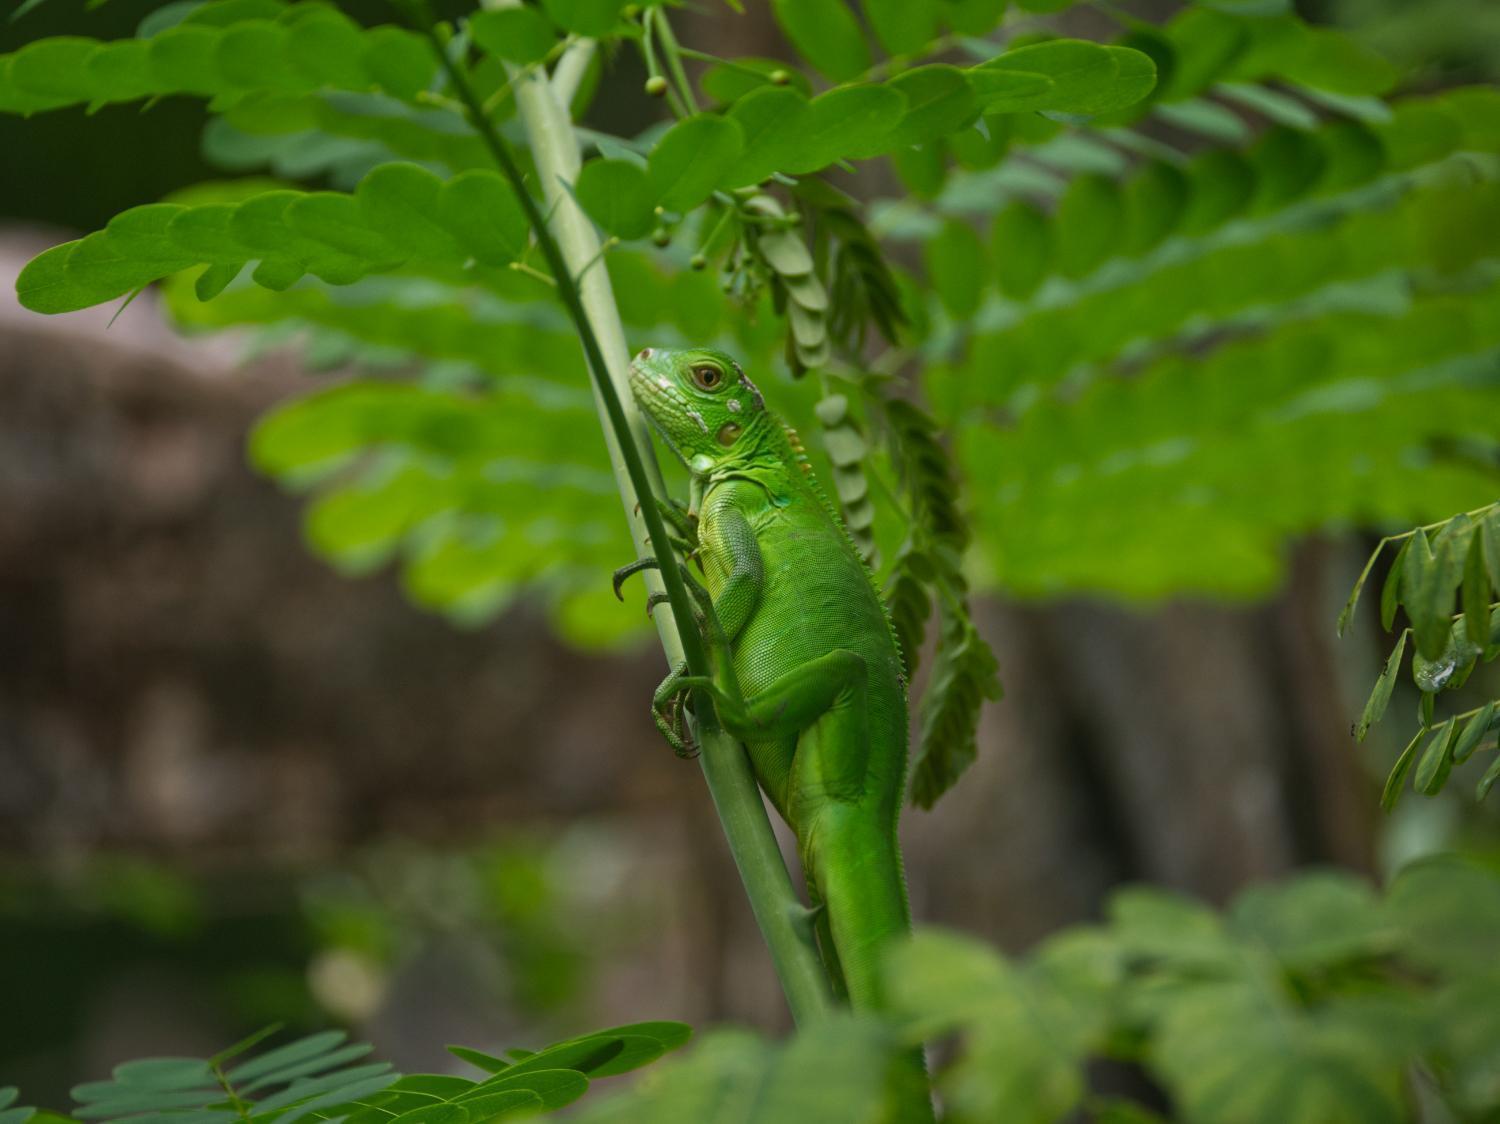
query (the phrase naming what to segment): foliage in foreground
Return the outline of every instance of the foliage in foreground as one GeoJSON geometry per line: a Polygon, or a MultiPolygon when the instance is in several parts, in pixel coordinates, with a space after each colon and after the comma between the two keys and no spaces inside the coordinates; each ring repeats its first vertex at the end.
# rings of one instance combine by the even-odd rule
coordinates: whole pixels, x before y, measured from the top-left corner
{"type": "MultiPolygon", "coordinates": [[[[1130,888],[1114,895],[1103,924],[1063,931],[1018,962],[960,935],[928,930],[894,952],[888,967],[890,1014],[881,1020],[838,1016],[777,1045],[738,1029],[710,1031],[683,1057],[653,1070],[628,1089],[590,1103],[574,1118],[594,1124],[773,1124],[802,1119],[838,1124],[893,1122],[903,1051],[915,1043],[940,1044],[935,1080],[947,1122],[1050,1124],[1081,1108],[1107,1124],[1178,1120],[1191,1124],[1397,1124],[1422,1118],[1482,1122],[1500,1113],[1500,969],[1492,950],[1500,922],[1500,871],[1467,859],[1443,857],[1408,866],[1381,896],[1347,873],[1315,872],[1243,893],[1224,915],[1160,889],[1130,888]],[[1104,1059],[1136,1068],[1137,1099],[1091,1092],[1089,1073],[1104,1059]]],[[[585,1094],[591,1080],[644,1066],[687,1040],[682,1024],[658,1022],[621,1027],[505,1058],[453,1047],[454,1055],[482,1071],[477,1080],[435,1074],[400,1077],[338,1032],[326,1032],[247,1057],[254,1040],[210,1060],[152,1059],[118,1066],[113,1078],[76,1087],[77,1119],[156,1124],[290,1124],[301,1119],[369,1124],[479,1124],[561,1108],[585,1094]]],[[[24,1124],[28,1110],[8,1108],[0,1124],[24,1124]]]]}
{"type": "MultiPolygon", "coordinates": [[[[1496,750],[1500,725],[1500,699],[1492,699],[1474,708],[1438,718],[1437,697],[1462,688],[1478,665],[1500,658],[1500,503],[1382,540],[1372,553],[1338,622],[1342,633],[1370,575],[1388,545],[1401,544],[1391,561],[1379,596],[1382,629],[1392,632],[1400,609],[1410,624],[1401,630],[1353,731],[1359,741],[1384,717],[1397,685],[1406,650],[1411,646],[1410,678],[1419,695],[1418,727],[1391,769],[1381,802],[1388,811],[1396,805],[1410,775],[1416,791],[1432,797],[1444,788],[1453,770],[1478,754],[1496,750]]],[[[1476,781],[1476,798],[1482,800],[1500,778],[1499,755],[1476,781]]]]}

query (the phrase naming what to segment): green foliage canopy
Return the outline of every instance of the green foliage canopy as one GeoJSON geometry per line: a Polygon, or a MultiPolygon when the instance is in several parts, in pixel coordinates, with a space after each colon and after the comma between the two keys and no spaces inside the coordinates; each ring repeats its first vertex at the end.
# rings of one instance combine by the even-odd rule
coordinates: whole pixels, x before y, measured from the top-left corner
{"type": "MultiPolygon", "coordinates": [[[[581,130],[586,158],[570,192],[609,237],[603,260],[628,330],[641,342],[718,344],[759,372],[791,368],[770,394],[796,426],[816,433],[855,538],[879,569],[911,659],[932,614],[939,643],[919,756],[933,771],[919,798],[934,800],[969,758],[979,701],[996,693],[994,663],[964,608],[969,584],[1035,598],[1087,591],[1142,600],[1183,592],[1252,597],[1275,585],[1287,539],[1320,528],[1426,519],[1493,499],[1484,470],[1440,451],[1453,442],[1493,447],[1500,170],[1500,91],[1481,87],[1403,98],[1396,68],[1336,30],[1305,24],[1284,3],[1191,3],[1159,25],[1126,18],[1107,42],[1058,37],[1045,20],[1067,2],[883,4],[772,4],[783,33],[815,74],[771,59],[712,60],[679,49],[662,8],[567,2],[483,12],[444,30],[448,51],[503,131],[515,110],[506,67],[546,68],[587,36],[640,52],[674,116],[631,138],[581,130]],[[888,158],[908,194],[862,206],[837,186],[849,167],[888,158]],[[928,503],[937,490],[968,486],[963,508],[928,503]],[[892,404],[925,398],[919,425],[892,404]]],[[[397,561],[416,600],[466,621],[482,621],[525,590],[544,596],[564,634],[581,642],[613,641],[642,623],[602,595],[597,574],[628,554],[600,452],[589,452],[579,362],[520,211],[422,37],[400,26],[362,27],[322,0],[215,0],[154,15],[132,40],[45,39],[0,57],[0,110],[22,113],[184,95],[210,99],[209,153],[230,169],[278,175],[201,187],[122,213],[103,230],[42,254],[20,278],[23,304],[54,313],[121,297],[161,278],[172,314],[192,329],[254,324],[277,339],[299,334],[325,363],[366,369],[369,384],[309,395],[274,412],[252,444],[256,464],[295,487],[312,489],[307,537],[318,552],[354,572],[397,561]]]]}

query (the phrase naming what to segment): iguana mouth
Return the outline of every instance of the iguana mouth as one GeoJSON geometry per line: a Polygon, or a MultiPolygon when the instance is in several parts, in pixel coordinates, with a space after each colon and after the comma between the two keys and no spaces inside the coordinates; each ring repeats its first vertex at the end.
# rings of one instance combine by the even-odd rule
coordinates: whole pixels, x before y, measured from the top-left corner
{"type": "MultiPolygon", "coordinates": [[[[671,423],[679,418],[686,420],[691,410],[686,397],[664,376],[657,376],[642,368],[641,361],[650,359],[654,349],[644,348],[633,360],[629,369],[629,381],[633,394],[651,426],[679,458],[686,464],[687,460],[671,429],[671,423]]],[[[702,427],[701,417],[697,423],[702,427]]]]}

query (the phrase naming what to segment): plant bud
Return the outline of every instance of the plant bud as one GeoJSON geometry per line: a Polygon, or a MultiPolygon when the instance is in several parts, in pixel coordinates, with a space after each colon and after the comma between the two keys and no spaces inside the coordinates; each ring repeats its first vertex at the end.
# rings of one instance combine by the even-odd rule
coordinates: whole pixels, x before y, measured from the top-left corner
{"type": "Polygon", "coordinates": [[[644,87],[646,93],[653,97],[664,97],[669,87],[666,80],[662,75],[653,75],[646,80],[644,87]]]}
{"type": "Polygon", "coordinates": [[[691,258],[689,263],[691,268],[696,271],[700,271],[706,268],[707,260],[705,256],[701,253],[695,253],[691,258]]]}
{"type": "Polygon", "coordinates": [[[671,242],[671,234],[666,228],[658,226],[652,233],[652,241],[659,247],[665,247],[671,242]]]}
{"type": "Polygon", "coordinates": [[[790,75],[786,70],[777,68],[769,74],[769,79],[772,84],[779,86],[786,86],[790,81],[790,75]]]}

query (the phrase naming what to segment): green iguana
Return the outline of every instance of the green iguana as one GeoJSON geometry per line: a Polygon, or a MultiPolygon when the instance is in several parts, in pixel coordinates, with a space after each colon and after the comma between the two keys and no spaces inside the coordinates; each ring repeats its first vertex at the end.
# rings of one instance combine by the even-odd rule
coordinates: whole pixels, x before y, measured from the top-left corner
{"type": "MultiPolygon", "coordinates": [[[[842,984],[853,1007],[864,1010],[879,1004],[878,955],[885,940],[910,930],[909,911],[897,834],[907,763],[908,717],[902,655],[871,572],[816,478],[795,434],[767,409],[760,393],[730,357],[718,351],[647,349],[631,364],[631,390],[647,417],[692,473],[689,518],[697,516],[695,554],[705,578],[706,639],[715,670],[711,682],[694,678],[679,666],[664,682],[652,702],[657,724],[679,752],[689,751],[680,719],[684,693],[701,687],[713,695],[723,727],[745,743],[760,786],[795,833],[824,958],[836,987],[842,984]]],[[[649,558],[619,571],[615,585],[630,573],[654,565],[649,558]]]]}

